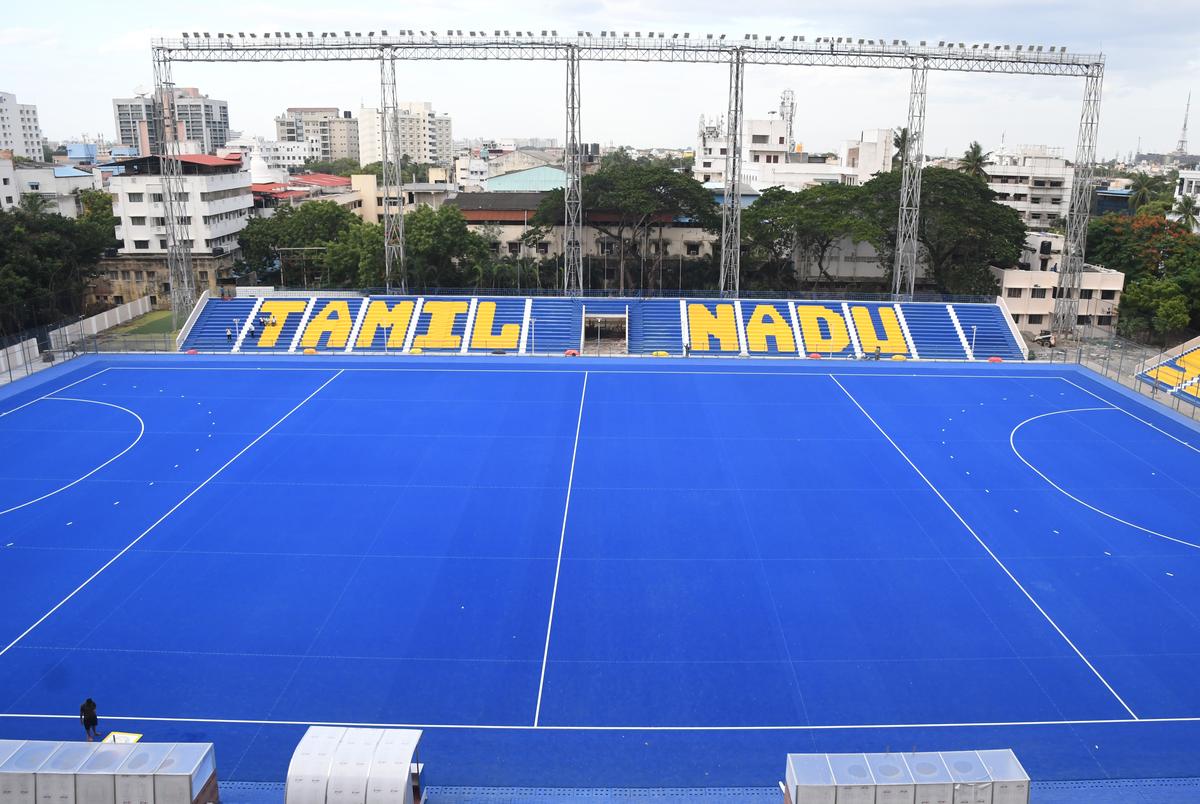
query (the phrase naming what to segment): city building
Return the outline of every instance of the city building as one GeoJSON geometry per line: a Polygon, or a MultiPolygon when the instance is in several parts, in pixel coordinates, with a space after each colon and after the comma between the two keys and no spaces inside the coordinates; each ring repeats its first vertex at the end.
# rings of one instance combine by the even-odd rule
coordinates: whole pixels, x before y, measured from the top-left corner
{"type": "Polygon", "coordinates": [[[36,105],[18,103],[16,94],[0,91],[0,149],[9,150],[16,156],[41,162],[45,158],[43,152],[44,139],[40,127],[36,105]]]}
{"type": "MultiPolygon", "coordinates": [[[[430,102],[406,102],[398,105],[397,127],[399,132],[399,146],[401,154],[420,164],[435,164],[450,167],[453,158],[452,121],[448,115],[435,113],[430,102]]],[[[382,114],[377,108],[362,108],[359,117],[359,163],[365,165],[382,161],[382,114]]]]}
{"type": "MultiPolygon", "coordinates": [[[[791,141],[788,121],[782,117],[773,116],[765,119],[748,119],[743,122],[742,143],[741,182],[758,191],[776,185],[797,191],[818,184],[862,185],[877,174],[891,169],[893,130],[889,129],[864,130],[857,139],[844,141],[836,153],[807,153],[802,144],[791,141]]],[[[724,118],[708,120],[701,116],[692,170],[693,178],[711,187],[724,186],[728,139],[724,118]]]]}
{"type": "MultiPolygon", "coordinates": [[[[175,116],[181,126],[177,137],[183,141],[194,141],[200,153],[215,154],[217,149],[225,144],[230,135],[228,105],[226,101],[210,98],[193,87],[180,87],[173,90],[175,116]]],[[[160,114],[161,100],[140,93],[137,97],[112,99],[117,139],[124,145],[137,147],[140,155],[156,153],[159,145],[155,122],[160,114]]]]}
{"type": "Polygon", "coordinates": [[[229,141],[217,151],[217,155],[222,157],[235,153],[241,154],[244,162],[250,165],[252,156],[262,160],[267,169],[284,174],[296,173],[303,170],[309,160],[323,159],[319,143],[311,140],[288,141],[268,140],[261,137],[240,137],[229,141]]]}
{"type": "MultiPolygon", "coordinates": [[[[114,233],[121,245],[102,264],[103,275],[91,285],[91,302],[119,303],[150,295],[152,304],[162,309],[170,306],[170,289],[167,262],[166,215],[159,158],[142,157],[118,163],[108,186],[114,200],[114,214],[119,220],[114,233]]],[[[250,177],[240,158],[203,155],[180,155],[182,192],[177,199],[179,225],[191,248],[193,268],[198,290],[216,290],[219,277],[227,276],[240,252],[238,238],[248,219],[253,202],[250,177]]]]}
{"type": "Polygon", "coordinates": [[[281,181],[265,180],[258,167],[259,160],[255,158],[251,165],[251,188],[254,200],[252,215],[256,217],[271,218],[281,207],[295,206],[314,201],[322,201],[335,203],[359,215],[363,204],[362,195],[354,189],[350,178],[320,173],[308,173],[288,177],[281,181]]]}
{"type": "Polygon", "coordinates": [[[70,165],[58,165],[41,162],[14,164],[12,151],[3,148],[0,152],[0,210],[8,210],[20,204],[23,195],[36,195],[42,199],[48,212],[52,212],[71,218],[77,217],[81,211],[78,194],[82,190],[103,188],[103,180],[100,171],[82,170],[70,165]]]}
{"type": "MultiPolygon", "coordinates": [[[[376,176],[372,174],[355,174],[350,177],[351,188],[361,200],[361,205],[354,209],[363,221],[373,223],[383,223],[384,195],[376,176]]],[[[428,206],[436,209],[455,193],[457,188],[447,181],[433,181],[420,183],[408,183],[403,186],[403,197],[406,213],[418,206],[428,206]]],[[[393,208],[397,205],[397,191],[393,188],[390,198],[393,208]]]]}
{"type": "Polygon", "coordinates": [[[565,170],[560,166],[544,164],[538,166],[493,176],[486,180],[482,189],[488,192],[542,192],[565,187],[565,170]]]}
{"type": "Polygon", "coordinates": [[[1174,196],[1176,201],[1180,200],[1185,196],[1189,196],[1200,203],[1200,169],[1192,169],[1183,169],[1179,170],[1174,196]]]}
{"type": "Polygon", "coordinates": [[[359,159],[360,141],[359,121],[348,111],[342,112],[336,107],[289,107],[285,112],[275,118],[277,140],[282,142],[309,143],[315,147],[316,154],[313,158],[322,161],[331,161],[341,159],[359,159]]]}
{"type": "MultiPolygon", "coordinates": [[[[1006,269],[993,268],[992,272],[1001,285],[1000,293],[1018,329],[1032,336],[1036,336],[1050,329],[1055,302],[1060,294],[1059,283],[1064,243],[1063,235],[1042,231],[1029,231],[1018,267],[1006,269]]],[[[1096,327],[1107,333],[1115,326],[1125,278],[1123,273],[1099,266],[1085,264],[1078,293],[1077,326],[1096,327]]]]}
{"type": "Polygon", "coordinates": [[[1029,228],[1037,229],[1049,226],[1065,219],[1070,201],[1073,167],[1062,157],[1061,149],[1038,146],[1021,146],[1014,154],[1003,150],[992,156],[992,162],[984,167],[989,188],[998,195],[995,200],[1016,210],[1029,228]]]}

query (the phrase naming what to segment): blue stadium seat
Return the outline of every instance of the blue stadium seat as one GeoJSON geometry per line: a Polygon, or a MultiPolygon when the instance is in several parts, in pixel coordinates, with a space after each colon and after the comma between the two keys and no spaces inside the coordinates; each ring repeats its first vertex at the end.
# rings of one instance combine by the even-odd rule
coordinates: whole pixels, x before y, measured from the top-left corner
{"type": "Polygon", "coordinates": [[[965,360],[968,356],[953,325],[948,308],[945,304],[925,303],[903,303],[899,305],[904,315],[908,329],[920,359],[965,360]]]}
{"type": "Polygon", "coordinates": [[[996,304],[953,304],[952,307],[959,321],[968,344],[972,343],[972,327],[975,327],[973,352],[976,360],[985,360],[991,357],[999,357],[1005,360],[1021,361],[1025,359],[1024,352],[1014,339],[1004,312],[996,304]]]}
{"type": "Polygon", "coordinates": [[[226,299],[216,298],[207,300],[182,347],[183,350],[195,349],[203,351],[231,352],[239,332],[239,329],[253,309],[257,300],[253,298],[240,298],[226,299]],[[231,330],[232,340],[226,334],[226,329],[231,330]]]}
{"type": "Polygon", "coordinates": [[[560,354],[569,349],[581,349],[583,304],[579,299],[567,298],[535,297],[532,304],[530,337],[526,348],[530,353],[547,354],[560,354]]]}
{"type": "Polygon", "coordinates": [[[683,350],[683,342],[678,299],[653,299],[651,300],[633,300],[630,305],[629,338],[629,353],[634,354],[651,354],[657,351],[664,351],[673,355],[681,354],[683,350]]]}

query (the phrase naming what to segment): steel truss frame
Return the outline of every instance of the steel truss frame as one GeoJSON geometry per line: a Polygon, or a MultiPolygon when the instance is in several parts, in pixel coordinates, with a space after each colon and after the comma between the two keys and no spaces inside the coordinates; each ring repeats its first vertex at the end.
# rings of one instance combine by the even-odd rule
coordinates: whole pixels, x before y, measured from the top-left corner
{"type": "MultiPolygon", "coordinates": [[[[905,156],[893,292],[900,296],[912,292],[915,281],[925,95],[927,71],[963,72],[1074,77],[1086,80],[1068,222],[1067,251],[1054,318],[1056,331],[1074,330],[1075,293],[1082,274],[1104,62],[1104,56],[1022,46],[938,44],[825,37],[744,37],[741,41],[710,35],[650,33],[618,36],[615,32],[577,32],[576,36],[526,32],[430,32],[377,35],[346,32],[288,32],[199,34],[153,40],[156,91],[170,84],[172,62],[381,61],[381,86],[392,76],[391,91],[395,98],[394,62],[398,60],[510,60],[567,62],[567,145],[564,160],[569,191],[573,168],[580,168],[578,68],[581,61],[727,63],[731,69],[729,125],[741,137],[743,71],[746,64],[905,69],[913,71],[909,116],[910,148],[905,156]]],[[[741,248],[725,248],[728,235],[740,232],[740,199],[733,197],[739,177],[728,168],[740,166],[740,155],[728,160],[722,222],[722,255],[720,285],[722,293],[738,292],[741,248]]],[[[174,216],[168,215],[167,230],[174,305],[195,297],[189,251],[174,216]]],[[[394,247],[389,249],[389,271],[395,269],[404,284],[402,218],[393,227],[394,247]]],[[[564,266],[564,288],[572,292],[581,282],[581,256],[569,254],[564,266]]],[[[567,203],[564,253],[582,236],[572,236],[572,203],[567,203]]],[[[398,160],[394,171],[384,170],[384,198],[390,198],[390,176],[396,175],[396,194],[400,197],[398,160]]],[[[162,138],[164,155],[179,147],[162,138]]],[[[172,195],[174,181],[164,181],[165,195],[172,195]]],[[[581,200],[574,220],[582,226],[581,200]]],[[[396,157],[385,150],[384,163],[396,157]]],[[[175,127],[164,119],[161,130],[175,127]]],[[[383,85],[385,108],[389,89],[383,85]]]]}

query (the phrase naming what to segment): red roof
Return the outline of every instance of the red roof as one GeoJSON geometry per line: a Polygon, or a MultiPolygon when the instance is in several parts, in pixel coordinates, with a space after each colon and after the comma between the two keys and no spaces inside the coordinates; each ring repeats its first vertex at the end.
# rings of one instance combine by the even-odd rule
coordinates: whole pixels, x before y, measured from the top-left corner
{"type": "Polygon", "coordinates": [[[234,163],[240,163],[241,159],[241,153],[235,153],[225,157],[221,157],[199,154],[183,154],[178,156],[179,161],[194,164],[208,166],[228,166],[234,163]]]}
{"type": "Polygon", "coordinates": [[[281,183],[252,183],[251,188],[252,192],[259,193],[269,193],[287,189],[288,185],[281,183]]]}
{"type": "Polygon", "coordinates": [[[291,181],[296,184],[305,184],[324,187],[346,187],[351,185],[350,178],[330,174],[318,173],[311,173],[294,176],[291,181]]]}

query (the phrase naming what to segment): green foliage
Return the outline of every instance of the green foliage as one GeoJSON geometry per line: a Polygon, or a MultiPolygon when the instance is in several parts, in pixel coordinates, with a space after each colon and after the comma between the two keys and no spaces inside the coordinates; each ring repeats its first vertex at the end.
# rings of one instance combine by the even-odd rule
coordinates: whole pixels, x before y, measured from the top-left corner
{"type": "Polygon", "coordinates": [[[427,206],[421,206],[405,216],[405,257],[410,281],[414,286],[454,288],[472,286],[479,287],[486,274],[479,269],[491,263],[490,247],[483,236],[470,231],[460,209],[452,205],[443,205],[436,210],[427,206]]]}
{"type": "Polygon", "coordinates": [[[897,170],[901,168],[903,161],[904,152],[907,146],[908,138],[908,130],[906,126],[893,133],[893,148],[895,148],[896,152],[892,159],[892,169],[897,170]]]}
{"type": "Polygon", "coordinates": [[[1119,327],[1122,334],[1131,337],[1151,336],[1162,339],[1185,327],[1200,328],[1200,238],[1180,222],[1171,221],[1162,216],[1141,214],[1132,217],[1112,214],[1090,221],[1087,251],[1088,261],[1125,273],[1126,285],[1121,301],[1119,327]],[[1179,300],[1189,320],[1179,323],[1179,300]]]}
{"type": "Polygon", "coordinates": [[[986,181],[987,174],[985,169],[991,162],[987,159],[991,156],[991,152],[983,152],[982,147],[978,141],[973,141],[959,160],[959,170],[966,174],[986,181]]]}
{"type": "Polygon", "coordinates": [[[50,323],[80,312],[87,282],[99,274],[97,267],[104,249],[113,240],[113,229],[100,227],[93,222],[70,219],[57,214],[35,213],[19,208],[0,213],[0,332],[12,332],[31,326],[50,323]]]}
{"type": "MultiPolygon", "coordinates": [[[[922,173],[921,205],[918,238],[930,270],[929,276],[939,293],[994,295],[999,287],[988,266],[1012,266],[1017,262],[1024,242],[1025,228],[1017,211],[994,201],[995,196],[982,181],[958,171],[941,168],[926,168],[922,173]]],[[[897,170],[876,176],[862,187],[864,210],[871,226],[870,239],[885,265],[892,266],[899,208],[901,176],[897,170]]]]}
{"type": "Polygon", "coordinates": [[[1165,217],[1172,210],[1172,205],[1168,202],[1160,200],[1152,200],[1143,204],[1137,208],[1136,215],[1144,217],[1165,217]]]}
{"type": "Polygon", "coordinates": [[[743,237],[747,240],[749,260],[743,260],[742,286],[754,290],[787,289],[794,286],[796,261],[806,268],[802,273],[814,283],[822,279],[830,279],[826,269],[826,261],[831,249],[844,237],[858,243],[870,239],[877,229],[868,217],[862,188],[837,184],[815,186],[796,192],[777,187],[767,189],[742,215],[743,237]]]}
{"type": "MultiPolygon", "coordinates": [[[[720,224],[719,211],[711,193],[689,174],[675,171],[668,160],[635,160],[622,150],[604,156],[599,171],[583,177],[581,189],[589,224],[617,242],[617,281],[620,290],[656,285],[662,280],[655,273],[662,270],[660,261],[654,260],[651,271],[634,282],[632,267],[636,258],[646,256],[643,252],[655,229],[661,230],[679,218],[686,218],[705,230],[716,231],[720,224]]],[[[560,224],[564,216],[563,190],[555,190],[545,196],[533,220],[534,225],[549,226],[560,224]]]]}
{"type": "Polygon", "coordinates": [[[50,205],[49,201],[38,193],[26,192],[21,194],[18,205],[21,210],[34,215],[48,213],[50,209],[50,205]]]}
{"type": "MultiPolygon", "coordinates": [[[[311,282],[341,286],[356,285],[357,270],[334,275],[328,262],[330,244],[345,243],[351,227],[364,225],[351,211],[333,202],[315,201],[293,206],[281,207],[272,218],[251,218],[239,237],[245,266],[270,277],[281,265],[283,276],[279,279],[290,285],[306,285],[311,282]],[[322,249],[326,251],[294,252],[286,249],[322,249]]],[[[343,250],[339,252],[338,270],[344,272],[350,259],[343,250]]]]}
{"type": "Polygon", "coordinates": [[[106,235],[112,246],[117,243],[115,229],[119,224],[119,220],[113,213],[113,198],[107,191],[96,189],[86,189],[79,192],[77,196],[77,204],[80,210],[79,221],[96,227],[106,235]]]}
{"type": "Polygon", "coordinates": [[[366,172],[361,169],[357,159],[343,158],[334,160],[325,161],[313,159],[305,162],[305,170],[315,173],[324,173],[347,177],[354,174],[366,172]]]}
{"type": "MultiPolygon", "coordinates": [[[[305,164],[305,170],[315,173],[326,173],[346,177],[354,175],[374,175],[378,182],[382,180],[383,167],[381,162],[375,162],[360,166],[356,159],[344,158],[330,161],[309,160],[305,164]]],[[[405,155],[401,160],[402,179],[404,183],[423,182],[428,181],[428,173],[431,165],[414,163],[409,156],[405,155]]]]}
{"type": "Polygon", "coordinates": [[[1179,223],[1189,231],[1195,232],[1197,220],[1200,215],[1200,210],[1195,197],[1188,195],[1183,195],[1176,203],[1173,209],[1174,213],[1179,216],[1179,223]]]}

